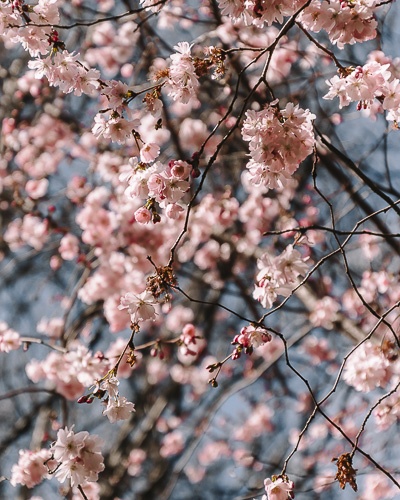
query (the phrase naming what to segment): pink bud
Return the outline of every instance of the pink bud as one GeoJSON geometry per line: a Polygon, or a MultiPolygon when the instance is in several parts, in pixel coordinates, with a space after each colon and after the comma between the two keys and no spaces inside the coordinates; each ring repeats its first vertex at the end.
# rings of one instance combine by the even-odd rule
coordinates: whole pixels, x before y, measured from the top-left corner
{"type": "Polygon", "coordinates": [[[201,174],[199,169],[197,168],[193,168],[191,172],[192,179],[193,178],[198,178],[201,174]]]}
{"type": "Polygon", "coordinates": [[[141,208],[137,209],[134,215],[137,222],[141,224],[146,224],[150,222],[152,218],[152,213],[148,209],[144,207],[139,207],[141,208]]]}

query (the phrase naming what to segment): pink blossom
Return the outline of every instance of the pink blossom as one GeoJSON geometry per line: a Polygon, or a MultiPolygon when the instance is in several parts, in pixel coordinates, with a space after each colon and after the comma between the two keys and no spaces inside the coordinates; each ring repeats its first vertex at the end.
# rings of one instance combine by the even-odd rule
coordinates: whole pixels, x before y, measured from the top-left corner
{"type": "Polygon", "coordinates": [[[184,446],[184,442],[182,434],[179,430],[177,430],[165,435],[162,441],[160,452],[161,457],[167,457],[178,454],[182,451],[184,446]]]}
{"type": "Polygon", "coordinates": [[[309,318],[311,323],[316,327],[321,326],[327,329],[332,329],[337,316],[340,306],[332,297],[326,296],[316,302],[314,310],[311,313],[309,318]]]}
{"type": "Polygon", "coordinates": [[[102,382],[101,387],[102,390],[107,391],[109,397],[114,398],[118,397],[118,391],[119,381],[115,376],[112,376],[108,377],[102,382]]]}
{"type": "Polygon", "coordinates": [[[56,339],[60,338],[62,334],[64,329],[65,323],[64,319],[60,317],[56,317],[51,319],[42,318],[37,325],[37,330],[39,333],[43,333],[47,335],[51,338],[56,339]]]}
{"type": "Polygon", "coordinates": [[[70,233],[68,233],[61,239],[59,249],[58,249],[61,256],[64,260],[72,260],[76,258],[79,252],[79,242],[78,238],[74,235],[70,233]]]}
{"type": "Polygon", "coordinates": [[[58,479],[59,482],[64,483],[69,478],[72,487],[77,486],[86,481],[87,475],[87,470],[78,457],[62,462],[53,475],[58,479]]]}
{"type": "Polygon", "coordinates": [[[48,188],[49,182],[47,179],[42,179],[38,180],[31,180],[27,181],[25,188],[28,195],[33,199],[38,199],[43,197],[46,193],[48,188]]]}
{"type": "Polygon", "coordinates": [[[223,15],[231,17],[235,23],[242,19],[247,24],[253,24],[261,28],[265,24],[270,25],[275,22],[282,23],[285,16],[290,16],[296,12],[301,7],[304,2],[303,0],[278,0],[273,0],[263,3],[258,3],[254,1],[244,2],[237,0],[219,0],[218,3],[223,15]]]}
{"type": "Polygon", "coordinates": [[[128,468],[127,470],[129,475],[134,476],[135,476],[139,475],[142,469],[142,463],[145,461],[146,457],[146,453],[144,450],[137,448],[133,449],[132,449],[129,455],[128,460],[128,468]]]}
{"type": "Polygon", "coordinates": [[[55,255],[51,256],[49,264],[50,268],[54,271],[56,271],[61,268],[62,264],[62,260],[58,255],[55,255]]]}
{"type": "Polygon", "coordinates": [[[294,489],[294,483],[289,480],[285,480],[280,477],[276,478],[274,476],[272,480],[268,478],[264,480],[264,484],[267,496],[263,495],[263,500],[286,500],[294,498],[293,487],[294,489]]]}
{"type": "Polygon", "coordinates": [[[196,342],[196,330],[194,326],[194,325],[189,323],[184,326],[182,330],[181,340],[184,344],[188,345],[193,343],[194,345],[196,342]]]}
{"type": "Polygon", "coordinates": [[[98,477],[98,473],[104,469],[103,457],[100,450],[103,442],[98,436],[91,436],[88,432],[84,431],[75,434],[72,429],[64,428],[66,429],[59,429],[57,436],[57,441],[52,445],[51,450],[55,460],[60,463],[56,468],[54,475],[61,483],[70,478],[72,488],[87,481],[97,481],[98,477]]]}
{"type": "Polygon", "coordinates": [[[339,96],[339,108],[347,106],[352,102],[358,102],[358,109],[368,109],[372,107],[376,98],[383,102],[382,110],[388,110],[387,119],[391,121],[396,121],[400,116],[400,102],[397,96],[398,85],[398,80],[394,78],[390,67],[390,63],[384,64],[372,60],[363,66],[359,66],[351,71],[345,76],[335,76],[330,80],[326,82],[330,88],[328,93],[323,97],[326,99],[333,99],[339,96]]]}
{"type": "Polygon", "coordinates": [[[312,126],[312,120],[316,117],[308,110],[304,110],[289,102],[285,109],[280,111],[275,106],[270,106],[261,111],[247,111],[242,130],[243,139],[249,142],[250,154],[251,158],[247,165],[250,173],[251,182],[256,185],[262,185],[268,188],[285,187],[303,160],[312,152],[314,144],[314,136],[312,126]]]}
{"type": "Polygon", "coordinates": [[[187,179],[189,176],[191,167],[190,166],[187,162],[179,160],[175,161],[173,161],[170,165],[170,175],[176,178],[183,180],[187,179]]]}
{"type": "Polygon", "coordinates": [[[166,187],[166,181],[165,177],[164,177],[158,173],[154,173],[150,175],[148,179],[147,184],[149,191],[149,195],[153,197],[161,199],[164,197],[163,193],[166,187]]]}
{"type": "Polygon", "coordinates": [[[0,322],[0,352],[4,352],[8,353],[12,350],[15,350],[19,348],[21,344],[20,336],[17,332],[10,328],[8,326],[5,322],[0,322]]]}
{"type": "Polygon", "coordinates": [[[44,478],[48,478],[48,468],[45,464],[51,457],[51,452],[46,449],[42,449],[36,452],[28,450],[19,450],[19,459],[18,464],[13,465],[11,472],[11,477],[10,482],[13,486],[22,485],[28,488],[32,488],[41,482],[44,478]]]}
{"type": "Polygon", "coordinates": [[[110,107],[114,109],[118,109],[120,107],[124,104],[124,100],[127,98],[127,94],[129,89],[125,83],[116,80],[112,80],[107,82],[109,85],[102,90],[102,94],[106,95],[109,102],[110,107]]]}
{"type": "Polygon", "coordinates": [[[165,213],[168,218],[175,220],[179,219],[180,217],[184,212],[184,208],[178,204],[176,203],[172,203],[174,204],[168,204],[165,210],[165,213]]]}
{"type": "Polygon", "coordinates": [[[188,363],[188,359],[184,359],[188,356],[193,357],[189,362],[193,361],[204,348],[205,346],[205,342],[203,338],[200,338],[199,332],[198,332],[193,324],[189,323],[184,326],[180,338],[181,345],[179,350],[178,357],[184,364],[188,363]]]}
{"type": "Polygon", "coordinates": [[[160,149],[158,145],[154,143],[145,143],[140,150],[140,158],[142,162],[148,163],[154,161],[158,156],[160,152],[160,149]]]}
{"type": "Polygon", "coordinates": [[[397,423],[400,418],[400,402],[398,394],[396,392],[384,400],[374,411],[374,416],[376,421],[377,427],[381,430],[386,430],[397,423]]]}
{"type": "Polygon", "coordinates": [[[57,392],[61,394],[69,400],[76,400],[84,391],[86,386],[92,385],[94,381],[101,378],[109,368],[108,364],[105,360],[95,356],[85,347],[77,341],[67,353],[51,352],[43,361],[39,362],[34,359],[26,365],[26,370],[27,374],[35,383],[43,378],[49,380],[55,388],[57,392]]]}
{"type": "Polygon", "coordinates": [[[52,446],[51,450],[55,459],[60,462],[66,460],[72,459],[80,454],[80,450],[84,447],[84,443],[89,434],[88,432],[84,431],[75,434],[72,429],[68,429],[67,427],[64,429],[59,429],[57,436],[57,440],[52,446]]]}
{"type": "Polygon", "coordinates": [[[127,309],[131,317],[131,321],[134,323],[151,319],[154,320],[156,314],[154,306],[157,303],[152,294],[147,291],[145,291],[138,295],[128,292],[121,299],[121,303],[118,307],[119,310],[127,309]]]}
{"type": "Polygon", "coordinates": [[[298,282],[298,277],[304,275],[309,267],[306,263],[308,257],[302,257],[300,253],[294,249],[292,245],[288,245],[281,255],[273,258],[266,253],[256,262],[260,270],[257,275],[255,289],[252,296],[267,308],[271,308],[278,295],[287,296],[298,282]]]}
{"type": "MultiPolygon", "coordinates": [[[[239,335],[236,335],[232,343],[233,345],[237,345],[244,349],[245,353],[251,354],[254,348],[264,345],[272,340],[272,336],[266,329],[252,325],[247,326],[242,328],[239,335]]],[[[238,356],[240,355],[238,351],[238,356]]]]}
{"type": "Polygon", "coordinates": [[[374,19],[373,10],[379,1],[373,0],[366,2],[357,0],[353,2],[342,2],[338,0],[331,0],[329,4],[315,0],[298,16],[305,28],[318,33],[321,29],[326,30],[332,43],[337,44],[339,48],[343,48],[345,44],[352,44],[369,40],[376,37],[377,21],[374,19]]]}
{"type": "Polygon", "coordinates": [[[109,138],[114,141],[120,144],[124,144],[126,142],[127,138],[131,136],[133,128],[133,123],[125,119],[121,118],[114,118],[109,120],[106,131],[104,134],[104,138],[109,138]]]}
{"type": "Polygon", "coordinates": [[[129,419],[131,413],[135,411],[135,405],[129,401],[124,397],[120,396],[116,398],[110,397],[107,407],[103,412],[104,415],[106,415],[111,423],[115,423],[116,421],[129,419]]]}
{"type": "Polygon", "coordinates": [[[140,224],[148,224],[152,219],[152,212],[148,209],[144,207],[140,207],[140,208],[136,210],[134,216],[136,221],[140,224]]]}
{"type": "Polygon", "coordinates": [[[4,236],[5,240],[13,251],[26,244],[37,250],[41,250],[48,238],[48,225],[47,221],[33,215],[27,214],[22,219],[16,219],[9,224],[4,236]]]}
{"type": "Polygon", "coordinates": [[[168,83],[171,89],[168,95],[172,97],[175,101],[179,101],[183,103],[187,103],[191,100],[195,99],[199,85],[191,54],[191,48],[187,42],[179,42],[174,48],[177,52],[171,56],[171,63],[169,71],[169,76],[168,83]]]}
{"type": "Polygon", "coordinates": [[[358,347],[351,355],[347,361],[344,370],[343,378],[348,384],[353,386],[358,391],[368,392],[377,387],[384,387],[390,377],[390,364],[381,351],[379,345],[375,345],[368,341],[358,347]]]}

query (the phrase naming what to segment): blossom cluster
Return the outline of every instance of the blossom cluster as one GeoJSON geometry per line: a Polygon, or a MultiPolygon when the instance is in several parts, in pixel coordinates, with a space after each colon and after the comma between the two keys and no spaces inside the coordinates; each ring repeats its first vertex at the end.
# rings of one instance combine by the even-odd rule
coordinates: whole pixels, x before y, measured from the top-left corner
{"type": "Polygon", "coordinates": [[[6,324],[6,323],[0,320],[0,352],[10,352],[11,350],[15,350],[19,348],[21,344],[20,335],[6,324]]]}
{"type": "MultiPolygon", "coordinates": [[[[151,165],[149,163],[139,162],[136,158],[132,158],[130,162],[133,169],[129,174],[122,174],[122,178],[128,180],[128,186],[125,191],[126,195],[133,198],[147,199],[147,203],[135,211],[135,218],[138,223],[142,224],[146,224],[151,221],[158,222],[160,217],[156,210],[155,203],[165,210],[165,214],[171,219],[178,219],[183,212],[183,207],[178,203],[189,189],[190,185],[188,179],[191,171],[191,167],[187,162],[180,160],[173,160],[166,166],[160,162],[156,162],[151,165]]],[[[152,158],[145,157],[149,162],[152,158]]]]}
{"type": "Polygon", "coordinates": [[[94,394],[95,396],[97,391],[102,395],[107,392],[106,404],[106,408],[103,412],[107,417],[111,423],[115,423],[116,421],[128,419],[131,413],[135,411],[135,405],[128,401],[126,397],[120,395],[118,390],[119,382],[116,376],[111,375],[105,378],[105,380],[99,385],[94,394]]]}
{"type": "Polygon", "coordinates": [[[48,380],[59,394],[62,394],[67,400],[74,400],[78,398],[86,388],[93,384],[94,381],[101,378],[106,372],[109,367],[108,360],[102,355],[94,355],[84,346],[77,342],[67,353],[52,352],[42,361],[33,360],[26,365],[26,371],[29,378],[36,383],[42,379],[48,380]]]}
{"type": "Polygon", "coordinates": [[[392,371],[394,367],[392,363],[383,355],[381,347],[372,343],[371,341],[367,341],[357,348],[354,353],[350,356],[345,366],[344,373],[344,380],[358,391],[368,392],[378,387],[385,387],[393,375],[392,371]]]}
{"type": "Polygon", "coordinates": [[[396,387],[400,370],[399,359],[395,342],[387,339],[378,344],[368,341],[359,346],[351,355],[345,365],[343,377],[346,382],[358,391],[369,392],[379,387],[387,390],[388,386],[392,390],[387,397],[383,398],[379,405],[375,408],[373,413],[378,427],[384,430],[397,423],[400,418],[400,401],[398,391],[396,387]]]}
{"type": "MultiPolygon", "coordinates": [[[[335,0],[329,2],[314,0],[301,11],[298,18],[306,29],[316,32],[323,30],[327,32],[331,42],[343,48],[345,44],[353,44],[366,41],[375,38],[377,34],[377,22],[374,17],[374,8],[381,6],[379,0],[347,0],[343,1],[335,0]]],[[[269,27],[275,22],[282,23],[285,17],[292,16],[308,3],[304,0],[288,1],[290,0],[281,1],[275,0],[267,2],[262,0],[251,0],[246,2],[242,0],[219,0],[218,3],[223,15],[227,15],[236,23],[242,21],[247,25],[252,24],[260,28],[266,23],[269,27]]]]}
{"type": "Polygon", "coordinates": [[[235,22],[242,20],[247,24],[253,24],[258,27],[263,27],[264,24],[271,25],[275,22],[282,23],[284,17],[293,15],[307,2],[304,0],[274,0],[270,1],[256,0],[245,1],[243,0],[217,0],[223,15],[229,16],[235,22]]]}
{"type": "Polygon", "coordinates": [[[288,500],[294,498],[294,494],[293,490],[294,488],[294,483],[285,477],[277,477],[273,476],[272,480],[268,478],[264,480],[264,484],[267,495],[263,495],[262,500],[288,500]]]}
{"type": "Polygon", "coordinates": [[[309,6],[300,13],[299,19],[305,28],[315,32],[319,32],[323,29],[327,32],[331,42],[341,48],[346,44],[353,44],[373,39],[376,37],[377,22],[373,15],[375,7],[379,6],[379,0],[331,0],[328,2],[317,0],[313,0],[309,6]]]}
{"type": "Polygon", "coordinates": [[[154,306],[157,302],[151,293],[146,290],[140,294],[136,295],[132,293],[128,292],[121,298],[121,302],[117,309],[122,310],[127,309],[131,319],[131,323],[137,323],[140,321],[153,320],[155,319],[156,311],[154,306]]]}
{"type": "Polygon", "coordinates": [[[194,324],[188,323],[183,327],[182,332],[180,339],[181,344],[179,352],[182,356],[197,356],[199,351],[201,350],[203,346],[201,342],[198,342],[199,337],[194,324]]]}
{"type": "Polygon", "coordinates": [[[236,346],[233,356],[233,359],[237,359],[243,349],[246,354],[251,354],[254,348],[264,345],[272,340],[272,336],[265,328],[252,325],[248,325],[242,328],[239,334],[235,336],[231,344],[236,346]]]}
{"type": "Polygon", "coordinates": [[[19,43],[34,57],[40,54],[46,54],[49,49],[49,40],[55,36],[51,26],[59,23],[58,0],[39,0],[36,5],[22,5],[25,3],[20,1],[15,2],[7,1],[2,1],[0,7],[0,36],[7,45],[19,43]]]}
{"type": "Polygon", "coordinates": [[[323,97],[330,100],[339,97],[339,108],[347,106],[352,102],[358,102],[358,109],[370,109],[374,103],[375,98],[379,102],[381,109],[387,111],[387,119],[390,121],[398,122],[400,118],[400,80],[394,76],[391,70],[391,65],[389,62],[382,64],[376,61],[371,61],[361,67],[350,68],[326,82],[330,87],[329,92],[323,97]]]}
{"type": "Polygon", "coordinates": [[[100,86],[100,71],[91,68],[87,68],[78,60],[79,54],[72,54],[65,50],[61,50],[44,58],[39,58],[33,61],[28,61],[28,66],[35,71],[35,78],[40,79],[45,76],[51,86],[57,86],[65,93],[73,93],[77,96],[84,94],[91,96],[97,93],[100,86]]]}
{"type": "Polygon", "coordinates": [[[85,431],[74,433],[73,426],[70,430],[66,427],[58,430],[57,439],[49,449],[41,449],[37,451],[25,450],[20,450],[18,463],[12,466],[10,483],[14,486],[21,485],[32,488],[41,483],[43,479],[49,479],[54,475],[62,484],[69,478],[72,489],[78,486],[83,487],[88,483],[97,481],[99,473],[105,469],[101,449],[103,442],[97,435],[91,435],[85,431]]]}
{"type": "Polygon", "coordinates": [[[191,54],[191,46],[186,42],[179,42],[174,48],[177,52],[171,55],[171,63],[169,69],[168,85],[170,88],[168,95],[171,96],[174,101],[178,101],[186,104],[192,99],[196,98],[199,85],[198,78],[196,74],[195,68],[191,54]]]}
{"type": "Polygon", "coordinates": [[[35,78],[40,79],[45,76],[51,85],[60,87],[63,92],[68,93],[73,92],[78,96],[83,94],[91,95],[95,94],[100,85],[99,79],[100,75],[99,71],[91,68],[87,68],[78,60],[79,54],[70,53],[65,49],[65,45],[59,38],[58,32],[54,30],[51,26],[59,23],[60,18],[57,4],[59,0],[39,0],[36,5],[24,5],[24,2],[2,2],[0,10],[0,36],[4,37],[6,43],[19,43],[36,59],[28,62],[28,67],[34,70],[35,78]],[[40,59],[40,55],[47,56],[40,59]]]}
{"type": "Polygon", "coordinates": [[[280,256],[272,257],[266,252],[257,262],[259,271],[256,277],[256,283],[253,297],[261,303],[266,308],[271,308],[278,295],[285,296],[289,295],[298,282],[298,277],[306,274],[308,270],[307,257],[303,258],[299,251],[295,250],[293,245],[288,245],[280,256]]]}
{"type": "Polygon", "coordinates": [[[326,296],[316,302],[314,310],[310,314],[309,319],[311,324],[315,327],[323,327],[326,329],[332,329],[340,306],[332,297],[326,296]]]}
{"type": "Polygon", "coordinates": [[[304,28],[316,32],[323,30],[327,32],[331,42],[341,48],[345,45],[370,40],[376,37],[377,22],[374,17],[374,8],[381,6],[379,0],[343,0],[332,0],[328,2],[315,0],[305,7],[307,2],[303,0],[289,1],[291,0],[277,1],[251,0],[247,1],[239,0],[219,0],[218,3],[223,15],[229,16],[236,23],[242,21],[247,25],[252,24],[260,28],[266,24],[270,26],[275,22],[282,23],[285,17],[292,16],[303,7],[298,17],[304,28]]]}
{"type": "Polygon", "coordinates": [[[313,151],[314,139],[312,120],[316,117],[309,110],[305,110],[289,102],[284,109],[280,110],[274,105],[270,105],[261,111],[247,111],[246,116],[242,129],[242,135],[244,140],[249,142],[251,160],[247,164],[251,183],[269,188],[281,188],[286,186],[302,161],[313,151]]]}
{"type": "Polygon", "coordinates": [[[36,250],[41,250],[48,239],[49,234],[48,229],[48,221],[31,214],[27,214],[22,218],[15,218],[8,226],[4,236],[5,241],[6,241],[11,249],[15,251],[25,245],[28,245],[32,247],[36,250]]]}
{"type": "MultiPolygon", "coordinates": [[[[147,257],[151,254],[155,262],[160,261],[165,257],[165,253],[173,243],[179,233],[180,228],[176,221],[164,216],[157,225],[158,230],[156,235],[151,231],[154,226],[136,222],[135,214],[140,202],[137,198],[127,197],[123,192],[123,186],[118,185],[117,196],[110,200],[110,193],[105,187],[93,189],[86,199],[83,208],[77,216],[77,221],[83,231],[82,240],[86,243],[95,247],[96,257],[96,266],[91,275],[78,292],[80,300],[87,304],[92,304],[99,300],[104,301],[104,313],[113,333],[129,326],[129,317],[124,310],[118,309],[121,297],[129,292],[138,298],[143,292],[143,285],[146,281],[146,277],[153,269],[147,257]],[[126,252],[120,249],[129,248],[126,252]]],[[[118,182],[118,173],[112,178],[118,182]]],[[[127,166],[131,172],[131,167],[127,166]]]]}
{"type": "Polygon", "coordinates": [[[50,449],[52,456],[57,463],[54,474],[57,479],[62,483],[69,478],[72,487],[85,484],[87,482],[92,482],[97,481],[99,473],[104,470],[103,456],[101,450],[103,443],[102,439],[95,435],[91,435],[86,431],[74,433],[72,429],[64,428],[66,429],[59,429],[57,436],[57,440],[53,444],[50,449]]]}
{"type": "MultiPolygon", "coordinates": [[[[153,61],[147,78],[154,81],[146,90],[132,82],[146,70],[133,52],[143,24],[118,20],[95,22],[79,53],[68,51],[50,24],[59,24],[58,0],[38,0],[36,5],[7,0],[0,2],[0,34],[6,46],[18,42],[36,59],[28,63],[30,70],[16,82],[16,96],[21,105],[3,124],[6,156],[14,173],[8,177],[0,164],[0,188],[8,189],[1,206],[21,208],[3,235],[7,250],[15,251],[26,244],[39,252],[51,241],[51,272],[75,267],[83,272],[76,294],[87,305],[88,316],[101,310],[113,333],[148,320],[144,351],[151,347],[141,376],[147,377],[146,387],[171,379],[184,385],[185,402],[182,413],[207,390],[207,366],[220,364],[210,355],[215,328],[203,331],[207,341],[199,336],[192,317],[173,302],[162,304],[158,296],[143,288],[152,262],[163,263],[174,247],[174,269],[187,262],[194,277],[214,290],[223,289],[232,276],[246,276],[264,233],[273,228],[285,231],[278,243],[294,234],[290,228],[321,223],[309,194],[304,194],[302,215],[293,216],[294,173],[314,148],[313,113],[290,102],[281,110],[275,101],[260,111],[257,104],[247,113],[242,130],[243,140],[249,142],[250,158],[243,180],[244,191],[221,170],[225,161],[235,160],[227,140],[238,124],[235,103],[245,89],[243,83],[260,92],[259,70],[269,67],[264,79],[270,89],[289,76],[294,65],[310,68],[317,59],[318,45],[303,46],[304,38],[290,36],[289,31],[300,27],[294,22],[281,32],[275,25],[304,8],[297,18],[305,30],[327,31],[330,41],[340,47],[376,37],[377,23],[372,13],[380,0],[270,0],[218,0],[223,15],[232,19],[224,18],[209,36],[223,42],[224,50],[211,46],[204,51],[209,61],[199,59],[189,42],[178,42],[170,59],[157,57],[155,44],[142,61],[153,61]],[[191,186],[190,177],[198,176],[198,169],[184,160],[158,161],[161,150],[166,156],[175,146],[175,155],[189,158],[194,151],[204,150],[200,165],[209,154],[218,158],[207,176],[213,192],[194,196],[180,245],[177,241],[191,186]],[[69,95],[64,105],[63,97],[49,89],[47,83],[65,94],[97,98],[93,128],[85,132],[82,118],[69,115],[77,99],[69,95]],[[62,173],[68,160],[77,169],[88,165],[86,177],[73,176],[66,191],[65,207],[55,194],[57,165],[62,173]],[[215,63],[220,80],[200,93],[201,76],[215,63]],[[242,67],[236,93],[232,93],[232,62],[242,67]],[[47,111],[30,122],[29,109],[44,102],[47,111]],[[216,90],[221,90],[212,107],[206,102],[216,90]],[[177,335],[174,341],[164,337],[163,319],[167,332],[177,335]],[[53,199],[61,215],[50,216],[53,199]],[[199,105],[197,119],[187,114],[199,105]],[[164,358],[178,361],[169,367],[164,358]],[[168,358],[175,345],[178,355],[168,358]],[[218,135],[226,126],[230,133],[218,135]],[[228,156],[219,153],[222,144],[228,156]],[[169,103],[162,115],[163,101],[169,103]],[[277,188],[271,197],[266,191],[277,188]],[[158,208],[167,215],[161,219],[158,208]]],[[[42,319],[36,330],[51,337],[50,344],[56,351],[40,361],[31,361],[25,369],[33,382],[44,380],[67,400],[75,400],[91,385],[96,389],[78,402],[90,404],[96,397],[104,403],[103,415],[112,423],[130,418],[136,406],[120,394],[118,377],[129,376],[137,355],[121,338],[105,354],[92,352],[66,335],[65,352],[57,343],[72,321],[76,307],[70,300],[63,318],[42,319]]],[[[70,480],[72,488],[89,489],[104,467],[99,438],[67,428],[60,430],[51,450],[21,451],[19,463],[13,468],[11,484],[33,487],[51,472],[61,481],[70,480]]],[[[397,122],[400,106],[399,74],[384,59],[344,70],[329,82],[331,89],[326,99],[340,98],[340,108],[356,101],[368,108],[377,103],[397,122]]],[[[291,245],[276,257],[267,252],[260,258],[253,297],[268,309],[279,296],[288,296],[308,270],[307,258],[291,245]]],[[[345,363],[344,379],[360,391],[386,386],[399,369],[377,346],[366,342],[345,363]]],[[[243,328],[234,338],[232,359],[265,345],[254,354],[267,357],[277,349],[268,330],[253,323],[243,328]]],[[[248,443],[273,428],[274,405],[264,404],[253,404],[246,421],[234,434],[234,438],[248,443]]],[[[339,318],[339,303],[323,294],[308,318],[314,327],[333,328],[339,318]]],[[[374,301],[393,283],[386,274],[368,272],[358,290],[367,301],[374,301]]],[[[294,484],[284,475],[265,480],[265,500],[287,500],[293,497],[294,484]]],[[[332,360],[334,355],[327,342],[316,337],[305,340],[304,349],[313,365],[332,360]]],[[[173,456],[184,451],[185,440],[181,431],[173,427],[160,444],[161,457],[173,456]]],[[[395,393],[376,409],[381,428],[397,420],[398,399],[395,393]]],[[[22,339],[4,323],[0,323],[0,352],[19,348],[22,339]]],[[[223,441],[199,455],[201,467],[232,453],[223,441]]],[[[159,21],[170,7],[171,20],[192,23],[181,1],[169,2],[157,17],[159,21]]],[[[139,474],[147,453],[134,449],[129,458],[128,474],[139,474]]],[[[159,12],[165,0],[139,0],[142,6],[159,12]]],[[[244,463],[256,463],[249,450],[234,450],[244,463]]],[[[324,241],[324,236],[306,230],[301,240],[324,241]]],[[[115,0],[99,0],[97,8],[104,13],[115,0]]],[[[252,370],[253,358],[247,358],[244,376],[252,370]]],[[[198,16],[208,12],[209,6],[201,5],[198,16]]],[[[71,5],[80,7],[81,0],[72,0],[71,5]]],[[[70,5],[61,6],[67,17],[70,5]]],[[[348,315],[358,315],[356,307],[348,315]]]]}
{"type": "Polygon", "coordinates": [[[28,488],[32,488],[38,484],[44,479],[49,477],[49,467],[54,464],[54,461],[50,462],[52,455],[49,449],[42,449],[38,451],[24,450],[19,450],[19,459],[17,464],[14,464],[11,470],[11,477],[10,481],[13,486],[20,485],[26,486],[28,488]]]}

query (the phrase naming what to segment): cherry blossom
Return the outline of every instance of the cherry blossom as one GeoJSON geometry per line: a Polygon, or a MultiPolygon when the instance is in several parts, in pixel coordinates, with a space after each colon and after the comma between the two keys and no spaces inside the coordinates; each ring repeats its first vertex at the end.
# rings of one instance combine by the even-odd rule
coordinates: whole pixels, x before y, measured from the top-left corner
{"type": "Polygon", "coordinates": [[[72,350],[67,353],[52,352],[41,362],[34,359],[26,365],[26,371],[29,378],[36,382],[43,378],[49,381],[51,387],[55,387],[56,391],[61,394],[69,400],[75,400],[84,392],[85,388],[91,386],[94,380],[100,379],[105,373],[108,367],[107,361],[98,356],[94,356],[87,348],[77,342],[72,350]]]}
{"type": "Polygon", "coordinates": [[[153,143],[149,143],[143,145],[140,151],[140,157],[142,162],[148,163],[155,160],[159,154],[160,150],[158,145],[153,143]]]}
{"type": "Polygon", "coordinates": [[[337,313],[339,309],[339,304],[331,297],[325,297],[317,301],[315,310],[310,314],[310,322],[315,326],[321,326],[327,329],[332,329],[337,313]]]}
{"type": "Polygon", "coordinates": [[[168,84],[171,89],[168,94],[175,100],[177,100],[183,103],[187,103],[196,97],[196,92],[199,85],[192,58],[190,45],[186,42],[179,42],[174,48],[177,52],[171,56],[171,64],[169,70],[169,75],[168,84]]]}
{"type": "Polygon", "coordinates": [[[156,311],[154,305],[157,303],[152,294],[147,291],[145,291],[138,295],[135,295],[129,292],[125,294],[125,296],[121,297],[121,303],[118,307],[119,310],[127,309],[131,317],[131,321],[135,323],[139,321],[153,320],[155,319],[156,311]]]}
{"type": "Polygon", "coordinates": [[[137,448],[130,451],[128,461],[129,459],[128,472],[131,476],[138,476],[140,473],[142,469],[142,463],[145,461],[146,457],[146,453],[141,449],[137,448]]]}
{"type": "Polygon", "coordinates": [[[374,9],[380,2],[374,0],[366,2],[359,0],[353,2],[347,1],[342,2],[335,0],[328,3],[313,0],[309,6],[301,13],[300,18],[302,23],[309,29],[318,33],[321,29],[326,30],[332,43],[337,44],[339,48],[343,48],[345,44],[354,44],[358,42],[363,42],[377,37],[377,22],[373,15],[374,9]]]}
{"type": "Polygon", "coordinates": [[[135,411],[135,405],[127,400],[124,396],[120,396],[116,398],[110,397],[107,407],[102,413],[107,416],[110,422],[113,423],[120,420],[125,420],[129,418],[131,413],[135,411]]]}
{"type": "Polygon", "coordinates": [[[264,484],[267,495],[263,495],[263,500],[285,500],[294,498],[294,494],[293,491],[294,487],[294,483],[286,478],[278,477],[277,478],[273,477],[272,480],[268,478],[264,480],[264,484]]]}
{"type": "Polygon", "coordinates": [[[298,251],[294,249],[290,244],[279,257],[272,258],[266,253],[257,261],[257,265],[260,270],[257,275],[255,289],[252,296],[261,303],[266,308],[270,308],[279,295],[288,296],[298,281],[298,277],[303,275],[308,271],[308,266],[306,263],[307,257],[304,259],[298,251]]]}
{"type": "Polygon", "coordinates": [[[251,160],[247,164],[250,174],[250,182],[257,186],[261,185],[271,189],[286,186],[291,177],[305,158],[312,152],[314,143],[314,136],[312,128],[312,120],[316,117],[308,110],[304,110],[289,102],[285,109],[280,111],[277,107],[270,105],[260,112],[252,111],[246,112],[246,118],[243,124],[242,133],[243,139],[249,142],[251,160]]]}
{"type": "Polygon", "coordinates": [[[394,78],[390,68],[391,63],[381,64],[376,61],[372,61],[362,66],[355,68],[350,68],[340,76],[335,76],[326,82],[330,88],[328,93],[323,97],[326,99],[333,99],[339,96],[339,108],[347,106],[352,102],[358,102],[358,109],[370,109],[374,104],[375,99],[382,103],[382,110],[388,111],[387,116],[387,120],[397,122],[399,115],[399,101],[396,96],[399,83],[397,78],[394,78]]]}
{"type": "Polygon", "coordinates": [[[13,350],[18,349],[21,345],[21,341],[20,336],[17,332],[12,329],[4,322],[0,322],[0,352],[4,352],[7,353],[13,350]]]}
{"type": "Polygon", "coordinates": [[[20,450],[18,463],[13,466],[11,472],[11,477],[10,481],[13,486],[20,485],[26,486],[27,488],[31,488],[41,483],[44,478],[49,478],[49,468],[46,466],[51,458],[51,452],[47,449],[42,449],[36,452],[28,450],[20,450]]]}
{"type": "MultiPolygon", "coordinates": [[[[203,496],[245,496],[262,487],[262,478],[280,469],[281,475],[265,479],[263,500],[286,500],[294,497],[294,484],[285,474],[291,471],[302,478],[302,490],[333,495],[333,487],[360,489],[360,498],[395,496],[395,427],[399,418],[398,377],[399,286],[397,137],[400,118],[400,59],[388,54],[396,44],[396,3],[377,0],[220,0],[216,3],[144,0],[131,10],[114,1],[6,0],[0,2],[1,80],[1,144],[0,175],[2,311],[0,346],[4,363],[3,391],[5,431],[10,477],[2,486],[7,497],[15,496],[13,488],[32,488],[54,477],[64,485],[59,493],[72,498],[135,495],[159,496],[160,483],[168,494],[185,495],[185,482],[196,483],[203,496]],[[290,444],[283,456],[270,456],[279,441],[290,444]],[[386,450],[376,439],[376,431],[385,432],[386,450]],[[387,484],[368,471],[373,467],[382,472],[387,484]],[[97,428],[110,439],[105,443],[91,431],[97,428]],[[235,480],[227,479],[233,466],[239,470],[235,480]],[[324,411],[314,405],[323,400],[324,411]]],[[[46,495],[49,486],[42,485],[36,493],[46,495]]]]}
{"type": "Polygon", "coordinates": [[[370,391],[376,387],[384,387],[388,381],[390,374],[390,363],[383,355],[379,347],[368,341],[360,346],[350,357],[345,367],[344,375],[344,380],[349,384],[353,386],[356,390],[366,392],[370,391]]]}
{"type": "Polygon", "coordinates": [[[69,478],[72,487],[86,482],[97,481],[98,475],[104,468],[103,457],[101,453],[101,449],[103,442],[97,435],[90,436],[88,432],[84,431],[75,434],[73,430],[66,428],[58,430],[57,439],[53,444],[50,449],[53,454],[54,458],[59,464],[56,468],[54,475],[60,482],[64,482],[69,478]]]}
{"type": "MultiPolygon", "coordinates": [[[[237,345],[247,353],[250,354],[252,353],[253,349],[263,345],[271,341],[272,337],[270,333],[264,328],[252,325],[241,328],[240,334],[235,336],[232,342],[233,345],[237,345]]],[[[237,347],[234,354],[234,358],[235,357],[241,354],[237,347]]]]}

